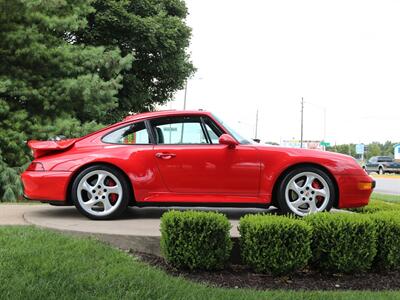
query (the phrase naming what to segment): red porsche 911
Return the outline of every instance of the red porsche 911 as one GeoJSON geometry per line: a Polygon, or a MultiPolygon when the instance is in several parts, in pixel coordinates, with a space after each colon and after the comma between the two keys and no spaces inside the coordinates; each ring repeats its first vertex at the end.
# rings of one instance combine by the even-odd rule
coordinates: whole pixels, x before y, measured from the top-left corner
{"type": "Polygon", "coordinates": [[[375,183],[352,157],[324,151],[277,147],[258,144],[244,138],[211,113],[203,111],[159,111],[129,116],[120,122],[81,138],[53,141],[29,141],[28,145],[33,151],[34,160],[22,175],[25,198],[55,205],[75,205],[81,213],[92,219],[108,219],[117,217],[130,206],[203,206],[262,207],[277,206],[282,212],[303,216],[314,212],[329,211],[332,207],[341,208],[359,207],[367,204],[375,183]]]}

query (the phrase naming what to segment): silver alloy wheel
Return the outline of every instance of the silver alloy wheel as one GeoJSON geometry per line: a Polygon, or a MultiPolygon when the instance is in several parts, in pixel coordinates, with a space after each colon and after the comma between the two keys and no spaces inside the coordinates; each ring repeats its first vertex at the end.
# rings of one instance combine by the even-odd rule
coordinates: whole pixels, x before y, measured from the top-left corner
{"type": "Polygon", "coordinates": [[[285,190],[285,199],[287,204],[291,211],[297,215],[302,216],[325,210],[329,202],[331,193],[330,194],[330,189],[328,184],[324,178],[318,174],[313,172],[301,172],[303,173],[296,174],[288,183],[285,190]]]}
{"type": "Polygon", "coordinates": [[[85,175],[79,182],[77,189],[77,198],[81,207],[88,213],[95,216],[106,216],[114,212],[119,206],[123,197],[123,192],[121,183],[115,175],[110,172],[103,170],[95,170],[85,175]]]}

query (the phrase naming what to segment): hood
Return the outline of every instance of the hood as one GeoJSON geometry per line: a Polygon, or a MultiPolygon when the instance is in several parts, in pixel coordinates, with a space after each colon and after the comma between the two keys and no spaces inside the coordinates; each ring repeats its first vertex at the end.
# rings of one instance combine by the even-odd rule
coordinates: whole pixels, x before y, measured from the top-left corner
{"type": "Polygon", "coordinates": [[[287,147],[274,146],[262,145],[257,145],[256,147],[261,150],[266,149],[270,149],[277,151],[284,152],[292,156],[315,157],[331,159],[349,161],[356,161],[353,157],[348,155],[335,152],[325,151],[314,149],[295,148],[287,147]]]}

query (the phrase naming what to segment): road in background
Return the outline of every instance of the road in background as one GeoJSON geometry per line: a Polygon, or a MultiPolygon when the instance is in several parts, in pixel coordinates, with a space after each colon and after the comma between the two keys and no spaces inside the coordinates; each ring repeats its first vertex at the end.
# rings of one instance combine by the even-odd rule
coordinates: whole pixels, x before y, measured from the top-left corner
{"type": "Polygon", "coordinates": [[[376,187],[374,191],[379,193],[392,194],[400,195],[400,177],[396,176],[392,178],[388,177],[377,177],[373,176],[376,181],[376,187]]]}

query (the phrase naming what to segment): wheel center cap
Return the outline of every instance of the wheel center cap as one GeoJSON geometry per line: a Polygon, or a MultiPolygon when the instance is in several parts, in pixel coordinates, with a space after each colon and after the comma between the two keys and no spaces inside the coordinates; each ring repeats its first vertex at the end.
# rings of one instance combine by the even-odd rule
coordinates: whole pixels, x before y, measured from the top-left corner
{"type": "Polygon", "coordinates": [[[98,191],[97,195],[98,194],[100,197],[102,195],[102,191],[98,191]]]}

